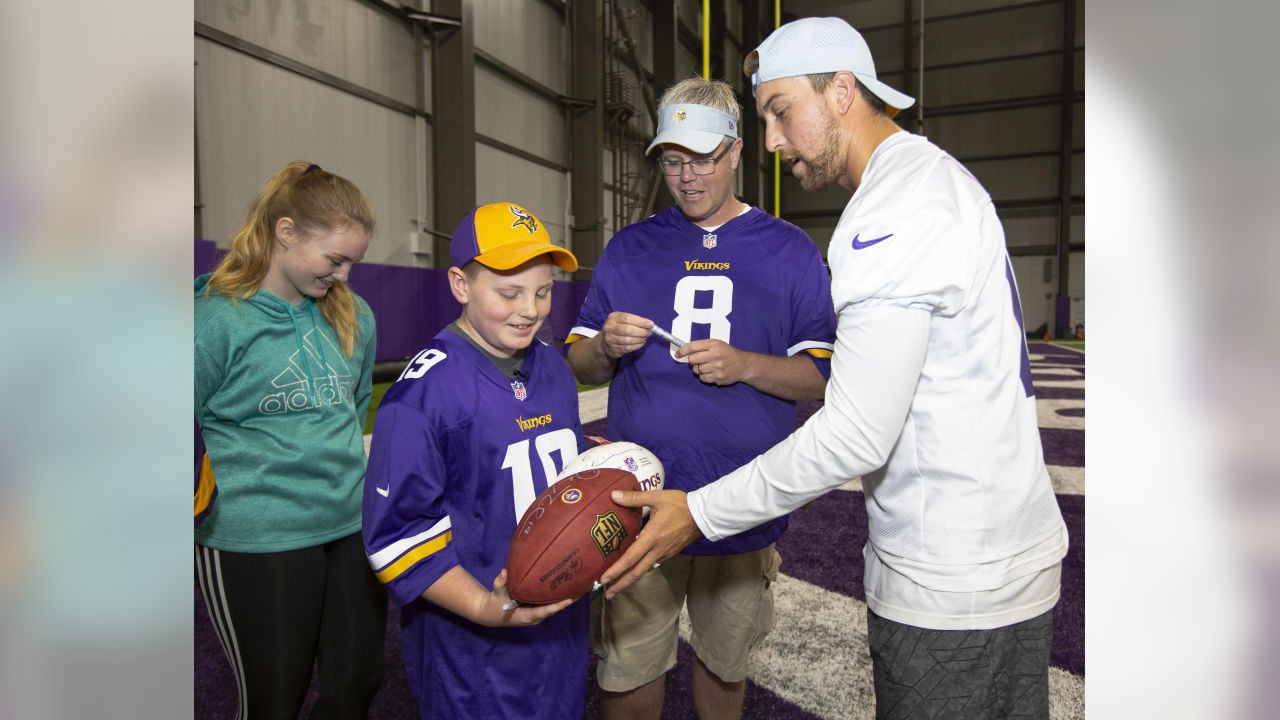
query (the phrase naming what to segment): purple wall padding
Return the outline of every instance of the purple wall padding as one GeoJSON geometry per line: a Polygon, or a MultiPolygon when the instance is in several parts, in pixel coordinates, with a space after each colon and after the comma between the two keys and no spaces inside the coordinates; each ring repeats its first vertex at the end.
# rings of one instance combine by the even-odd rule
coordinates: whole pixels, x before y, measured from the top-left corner
{"type": "Polygon", "coordinates": [[[585,299],[589,283],[584,281],[557,281],[554,286],[552,297],[552,307],[547,323],[551,328],[552,335],[556,340],[563,341],[568,335],[576,320],[580,309],[585,299]]]}
{"type": "Polygon", "coordinates": [[[213,269],[221,254],[218,249],[215,242],[211,240],[206,240],[196,239],[194,251],[194,271],[196,276],[209,272],[213,269]]]}
{"type": "MultiPolygon", "coordinates": [[[[446,270],[361,263],[353,267],[348,281],[351,289],[365,299],[374,313],[377,323],[377,360],[393,360],[412,356],[422,348],[442,329],[459,316],[462,308],[453,298],[448,286],[446,270]]],[[[547,323],[554,339],[563,341],[572,327],[590,284],[582,281],[557,281],[553,290],[552,308],[547,323]]],[[[212,240],[195,240],[195,275],[212,270],[221,253],[212,240]]]]}
{"type": "Polygon", "coordinates": [[[1056,298],[1055,326],[1055,337],[1060,338],[1068,338],[1072,337],[1070,317],[1070,310],[1071,300],[1070,296],[1064,295],[1058,295],[1056,298]]]}

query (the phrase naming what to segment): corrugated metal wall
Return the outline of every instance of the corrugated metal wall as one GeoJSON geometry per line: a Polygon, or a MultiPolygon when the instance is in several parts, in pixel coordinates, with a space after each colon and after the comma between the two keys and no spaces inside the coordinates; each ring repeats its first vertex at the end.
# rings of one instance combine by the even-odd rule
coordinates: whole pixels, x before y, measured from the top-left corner
{"type": "MultiPolygon", "coordinates": [[[[425,262],[409,252],[409,233],[420,230],[452,231],[431,226],[432,184],[450,179],[431,175],[431,113],[448,113],[451,108],[431,108],[430,58],[403,20],[360,0],[315,0],[305,3],[198,0],[195,5],[198,145],[203,235],[222,244],[240,222],[256,188],[282,164],[296,158],[311,159],[356,181],[373,201],[381,226],[367,260],[411,267],[425,262]]],[[[1002,213],[1030,327],[1052,317],[1057,275],[1045,281],[1043,254],[1057,239],[1060,137],[1061,55],[1064,4],[1059,0],[928,0],[925,46],[925,134],[965,163],[990,191],[1002,213]]],[[[542,218],[556,242],[566,243],[570,188],[568,110],[498,66],[516,70],[555,95],[566,96],[570,85],[570,34],[562,7],[554,0],[474,0],[475,51],[493,60],[475,65],[476,202],[515,200],[542,218]]],[[[917,94],[915,31],[919,0],[786,0],[785,15],[840,15],[864,31],[885,82],[917,94]],[[914,9],[909,38],[901,25],[908,3],[914,9]],[[907,88],[902,84],[904,56],[913,68],[907,88]]],[[[785,173],[782,182],[782,209],[824,249],[848,194],[839,188],[807,194],[785,173]]],[[[1083,101],[1077,101],[1073,125],[1070,283],[1072,298],[1083,298],[1083,101]]],[[[676,15],[683,28],[673,50],[677,79],[701,73],[701,58],[688,39],[701,33],[701,0],[677,0],[676,15]]],[[[615,0],[645,74],[653,70],[652,0],[615,0]]],[[[741,87],[743,12],[739,2],[725,1],[725,81],[741,87]]],[[[626,122],[617,159],[647,172],[642,142],[654,132],[646,110],[637,100],[639,111],[626,122]]],[[[606,147],[603,192],[606,240],[615,230],[614,191],[641,197],[644,183],[613,186],[614,151],[606,147]]],[[[1084,1],[1077,0],[1075,82],[1083,90],[1084,1]]],[[[1074,302],[1073,322],[1083,318],[1083,302],[1074,302]]],[[[611,12],[611,4],[601,0],[601,16],[611,12]]],[[[762,153],[766,175],[773,158],[762,153]]],[[[762,5],[771,21],[772,2],[762,5]]]]}
{"type": "Polygon", "coordinates": [[[422,186],[430,159],[429,128],[423,119],[358,96],[285,67],[293,62],[409,107],[415,104],[415,42],[398,20],[354,0],[322,0],[306,3],[257,3],[196,0],[196,79],[197,143],[204,236],[223,245],[242,221],[257,189],[284,164],[295,159],[308,159],[355,182],[370,197],[380,226],[366,257],[366,261],[411,266],[416,264],[407,244],[417,218],[429,217],[429,195],[422,186]]]}

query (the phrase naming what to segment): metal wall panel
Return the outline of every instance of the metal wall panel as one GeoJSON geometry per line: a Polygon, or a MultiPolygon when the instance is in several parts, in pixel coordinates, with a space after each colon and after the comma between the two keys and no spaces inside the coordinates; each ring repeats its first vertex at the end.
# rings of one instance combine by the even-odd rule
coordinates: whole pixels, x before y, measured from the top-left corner
{"type": "MultiPolygon", "coordinates": [[[[749,82],[742,71],[743,55],[731,44],[727,44],[725,50],[725,78],[720,78],[732,86],[736,91],[742,92],[749,82]]],[[[748,118],[755,116],[754,110],[744,108],[743,116],[748,118]]]]}
{"type": "Polygon", "coordinates": [[[205,235],[224,248],[231,233],[241,224],[254,196],[263,183],[289,160],[308,159],[355,182],[371,200],[379,226],[365,259],[370,262],[414,265],[407,248],[409,233],[416,229],[412,222],[421,209],[415,203],[415,119],[361,99],[198,37],[195,42],[197,123],[199,128],[200,181],[205,235]]]}
{"type": "Polygon", "coordinates": [[[927,106],[925,112],[925,131],[930,140],[957,157],[1012,153],[1057,151],[1059,144],[1060,111],[1057,105],[1021,109],[929,118],[927,106]]]}
{"type": "MultiPolygon", "coordinates": [[[[701,35],[701,16],[702,4],[701,0],[676,0],[677,14],[678,21],[682,23],[689,29],[700,39],[701,35]]],[[[665,2],[670,0],[655,0],[665,2]]]]}
{"type": "Polygon", "coordinates": [[[565,219],[568,179],[564,174],[494,148],[478,143],[476,147],[477,179],[477,204],[508,201],[515,202],[525,207],[544,223],[555,244],[565,246],[565,219]]]}
{"type": "Polygon", "coordinates": [[[476,132],[493,138],[560,165],[568,165],[568,155],[564,114],[559,106],[543,98],[481,66],[475,68],[476,132]]]}
{"type": "MultiPolygon", "coordinates": [[[[783,208],[788,212],[793,211],[830,210],[841,212],[852,197],[849,191],[837,185],[832,186],[821,192],[809,192],[802,190],[796,178],[784,168],[782,171],[781,186],[783,208]]],[[[768,192],[770,204],[772,201],[772,187],[768,192]]],[[[770,153],[765,159],[771,162],[772,157],[770,153]]]]}
{"type": "MultiPolygon", "coordinates": [[[[930,70],[926,65],[926,120],[929,115],[929,107],[1049,95],[1061,92],[1061,58],[1055,54],[991,63],[930,70]]],[[[894,79],[900,84],[900,76],[894,79]]]]}
{"type": "MultiPolygon", "coordinates": [[[[1009,55],[1062,49],[1063,13],[1061,3],[1043,4],[999,13],[973,16],[926,23],[925,56],[926,73],[931,65],[991,58],[1009,55]]],[[[896,28],[892,31],[900,36],[901,30],[896,28]]]]}
{"type": "MultiPolygon", "coordinates": [[[[630,37],[636,45],[635,50],[637,58],[644,69],[651,72],[653,68],[653,50],[652,15],[641,0],[618,0],[620,9],[624,11],[622,15],[630,37]]],[[[661,95],[661,88],[656,95],[661,95]]]]}
{"type": "Polygon", "coordinates": [[[474,3],[474,40],[476,48],[481,49],[561,94],[567,94],[568,56],[567,52],[568,34],[560,13],[546,4],[532,0],[485,0],[474,3]]]}
{"type": "MultiPolygon", "coordinates": [[[[856,28],[871,27],[901,22],[902,16],[902,0],[853,0],[849,2],[834,3],[829,0],[783,0],[783,14],[801,16],[832,16],[844,18],[856,28]]],[[[766,16],[772,28],[773,6],[772,0],[764,0],[766,4],[766,16]]],[[[930,6],[937,0],[929,0],[930,6]]]]}
{"type": "Polygon", "coordinates": [[[1086,30],[1085,6],[1086,0],[1077,0],[1075,11],[1075,43],[1077,47],[1083,47],[1085,44],[1086,30]]]}
{"type": "Polygon", "coordinates": [[[1086,265],[1084,252],[1072,252],[1069,258],[1069,294],[1071,298],[1071,319],[1072,325],[1085,322],[1085,281],[1086,265]]]}
{"type": "Polygon", "coordinates": [[[1074,103],[1073,108],[1073,116],[1072,127],[1073,137],[1072,146],[1073,150],[1083,150],[1085,146],[1085,110],[1084,101],[1074,103]]]}
{"type": "MultiPolygon", "coordinates": [[[[732,0],[725,0],[725,24],[729,35],[739,40],[743,37],[742,28],[742,9],[741,2],[736,2],[732,0]]],[[[732,46],[733,39],[726,38],[726,44],[732,46]]]]}
{"type": "MultiPolygon", "coordinates": [[[[613,212],[606,212],[604,220],[604,243],[606,247],[608,243],[620,228],[615,226],[613,212]]],[[[603,191],[603,206],[606,210],[613,207],[615,194],[606,187],[603,191]]],[[[610,154],[606,153],[605,157],[608,158],[610,154]]]]}
{"type": "Polygon", "coordinates": [[[351,0],[309,0],[305,2],[233,2],[229,0],[195,0],[195,20],[325,72],[413,106],[416,96],[414,82],[416,45],[409,31],[400,21],[367,5],[351,0]]]}
{"type": "MultiPolygon", "coordinates": [[[[701,76],[702,66],[701,55],[696,56],[687,50],[683,45],[679,45],[676,54],[676,81],[695,76],[701,76]]],[[[660,97],[665,88],[661,88],[658,95],[660,97]]]]}
{"type": "Polygon", "coordinates": [[[1057,195],[1059,178],[1059,164],[1056,156],[969,163],[967,167],[997,202],[1013,200],[1053,197],[1057,195]]]}
{"type": "Polygon", "coordinates": [[[1057,257],[1045,256],[1022,256],[1011,258],[1022,307],[1025,331],[1033,331],[1043,324],[1047,324],[1051,329],[1055,325],[1053,317],[1057,278],[1056,265],[1057,257]],[[1044,281],[1044,270],[1046,261],[1054,264],[1048,283],[1044,281]]]}
{"type": "MultiPolygon", "coordinates": [[[[1055,298],[1057,291],[1057,256],[1022,256],[1011,258],[1022,304],[1025,331],[1033,331],[1046,322],[1050,328],[1055,327],[1055,298]],[[1051,264],[1050,281],[1044,282],[1044,270],[1046,261],[1051,264]]],[[[1072,252],[1069,257],[1068,266],[1070,281],[1069,294],[1071,298],[1070,313],[1071,326],[1085,322],[1085,252],[1072,252]]]]}
{"type": "MultiPolygon", "coordinates": [[[[1007,247],[1043,246],[1052,244],[1056,241],[1057,231],[1057,211],[1051,208],[1033,212],[1001,213],[1001,223],[1004,230],[1007,247]]],[[[1001,206],[997,203],[997,212],[1001,206]]]]}
{"type": "MultiPolygon", "coordinates": [[[[862,34],[872,52],[878,76],[883,73],[900,73],[902,66],[902,52],[903,38],[901,26],[895,26],[876,30],[870,30],[862,34]]],[[[912,62],[914,66],[918,61],[918,56],[913,54],[912,62]]]]}
{"type": "MultiPolygon", "coordinates": [[[[904,87],[901,72],[897,70],[891,71],[884,71],[877,67],[877,78],[891,87],[915,97],[917,90],[915,84],[916,74],[912,74],[912,87],[904,87]]],[[[903,112],[914,118],[915,110],[915,105],[903,112]]]]}
{"type": "MultiPolygon", "coordinates": [[[[1002,8],[1015,8],[1028,2],[1038,2],[1042,0],[927,0],[926,9],[929,16],[942,16],[982,10],[1002,8]]],[[[914,6],[918,7],[918,0],[912,0],[914,6]]]]}

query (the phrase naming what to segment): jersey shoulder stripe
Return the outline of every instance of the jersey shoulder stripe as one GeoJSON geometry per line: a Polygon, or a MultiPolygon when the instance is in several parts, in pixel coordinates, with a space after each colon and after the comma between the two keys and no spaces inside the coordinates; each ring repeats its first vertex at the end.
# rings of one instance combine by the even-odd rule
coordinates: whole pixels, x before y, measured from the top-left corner
{"type": "Polygon", "coordinates": [[[447,516],[425,531],[412,537],[402,539],[394,542],[368,557],[371,565],[378,579],[384,584],[390,582],[421,561],[440,551],[452,541],[451,520],[447,516]]]}
{"type": "Polygon", "coordinates": [[[787,355],[792,356],[801,352],[805,352],[816,357],[825,358],[830,358],[834,350],[834,343],[815,341],[803,341],[792,346],[787,349],[787,355]]]}

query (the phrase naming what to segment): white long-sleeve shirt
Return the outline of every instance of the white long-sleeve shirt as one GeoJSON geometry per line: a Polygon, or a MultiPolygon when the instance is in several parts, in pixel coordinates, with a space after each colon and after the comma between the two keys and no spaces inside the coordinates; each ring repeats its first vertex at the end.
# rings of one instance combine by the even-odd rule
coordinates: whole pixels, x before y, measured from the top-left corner
{"type": "Polygon", "coordinates": [[[996,627],[1036,616],[1057,602],[1059,563],[1066,551],[1066,531],[1043,460],[1018,297],[1000,223],[987,192],[961,165],[926,139],[900,131],[875,150],[828,246],[838,333],[824,405],[802,428],[744,467],[689,495],[689,507],[702,533],[714,541],[794,509],[852,478],[863,477],[870,531],[865,582],[869,607],[886,618],[915,625],[945,629],[996,627]]]}

